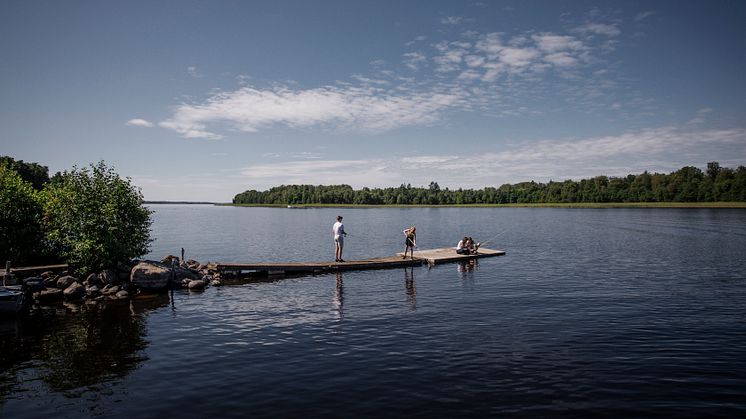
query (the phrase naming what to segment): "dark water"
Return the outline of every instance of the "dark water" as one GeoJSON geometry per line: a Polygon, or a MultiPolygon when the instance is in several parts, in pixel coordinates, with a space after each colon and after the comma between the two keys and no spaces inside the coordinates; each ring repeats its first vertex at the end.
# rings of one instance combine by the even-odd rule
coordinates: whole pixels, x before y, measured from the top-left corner
{"type": "Polygon", "coordinates": [[[155,213],[153,258],[186,249],[187,257],[202,261],[329,260],[333,254],[329,229],[340,210],[349,233],[345,259],[390,255],[402,249],[402,228],[416,223],[421,248],[452,246],[465,233],[481,241],[497,236],[490,247],[508,250],[505,257],[484,259],[473,265],[452,265],[300,277],[188,292],[102,307],[69,305],[34,311],[24,319],[0,322],[0,417],[175,417],[540,416],[614,416],[743,417],[746,412],[746,210],[624,209],[309,209],[305,210],[158,205],[155,213]]]}

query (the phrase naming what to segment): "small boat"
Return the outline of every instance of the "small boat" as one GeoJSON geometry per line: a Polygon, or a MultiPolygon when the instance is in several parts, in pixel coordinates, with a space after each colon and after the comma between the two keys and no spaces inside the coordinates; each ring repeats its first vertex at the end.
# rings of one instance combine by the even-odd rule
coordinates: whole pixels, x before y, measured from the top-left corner
{"type": "Polygon", "coordinates": [[[24,293],[21,291],[16,291],[10,290],[4,287],[0,287],[0,315],[7,314],[15,314],[19,312],[23,309],[24,305],[24,293]]]}

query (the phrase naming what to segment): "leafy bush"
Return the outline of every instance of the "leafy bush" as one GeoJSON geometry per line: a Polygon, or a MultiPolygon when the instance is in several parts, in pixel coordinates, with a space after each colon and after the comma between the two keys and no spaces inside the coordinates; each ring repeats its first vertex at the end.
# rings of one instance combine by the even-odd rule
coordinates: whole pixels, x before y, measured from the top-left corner
{"type": "Polygon", "coordinates": [[[43,229],[47,240],[66,261],[80,272],[87,273],[114,266],[119,261],[125,261],[147,253],[150,241],[151,211],[144,207],[142,194],[138,188],[132,185],[129,178],[123,179],[103,162],[81,169],[75,167],[69,172],[64,172],[50,183],[42,193],[44,210],[43,229]]]}
{"type": "Polygon", "coordinates": [[[15,265],[33,260],[42,247],[42,237],[40,229],[41,206],[37,198],[37,194],[30,183],[26,182],[13,170],[9,168],[4,164],[0,164],[0,258],[3,267],[6,260],[11,260],[15,265]]]}

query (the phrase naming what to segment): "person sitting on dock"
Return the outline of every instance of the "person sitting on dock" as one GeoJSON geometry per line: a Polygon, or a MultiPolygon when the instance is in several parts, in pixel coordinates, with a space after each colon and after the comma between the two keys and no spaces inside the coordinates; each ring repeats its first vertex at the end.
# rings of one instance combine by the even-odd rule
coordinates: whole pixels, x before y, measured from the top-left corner
{"type": "Polygon", "coordinates": [[[469,254],[469,251],[467,247],[468,239],[469,238],[465,236],[464,238],[459,241],[456,247],[456,253],[459,254],[464,255],[469,254]]]}
{"type": "Polygon", "coordinates": [[[411,248],[411,258],[413,259],[414,246],[416,248],[416,226],[411,226],[403,231],[405,238],[405,248],[404,252],[403,259],[406,259],[407,251],[411,248]]]}
{"type": "Polygon", "coordinates": [[[478,248],[480,247],[481,243],[479,243],[475,244],[473,239],[471,237],[467,237],[466,247],[470,255],[471,254],[477,254],[478,252],[478,248]]]}
{"type": "Polygon", "coordinates": [[[337,216],[337,220],[334,224],[332,230],[333,235],[335,244],[335,262],[345,262],[342,258],[342,254],[344,243],[344,238],[347,234],[344,230],[344,226],[342,223],[343,216],[337,216]]]}

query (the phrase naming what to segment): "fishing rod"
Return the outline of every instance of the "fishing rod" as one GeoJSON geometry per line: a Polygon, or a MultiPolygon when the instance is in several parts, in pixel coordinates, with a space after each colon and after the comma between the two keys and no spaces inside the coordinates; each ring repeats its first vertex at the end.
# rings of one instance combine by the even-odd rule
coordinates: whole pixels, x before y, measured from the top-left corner
{"type": "Polygon", "coordinates": [[[500,232],[489,239],[483,242],[480,242],[480,246],[493,241],[498,237],[500,236],[511,229],[513,227],[510,227],[500,232]]]}

